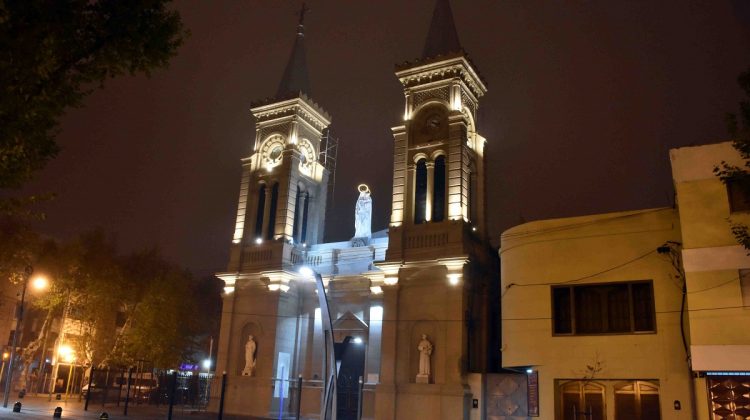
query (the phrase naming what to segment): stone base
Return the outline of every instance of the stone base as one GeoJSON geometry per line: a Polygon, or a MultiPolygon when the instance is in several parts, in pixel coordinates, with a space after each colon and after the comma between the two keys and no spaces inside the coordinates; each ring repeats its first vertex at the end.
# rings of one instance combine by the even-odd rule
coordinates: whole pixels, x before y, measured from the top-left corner
{"type": "Polygon", "coordinates": [[[429,384],[429,375],[423,374],[418,374],[416,377],[416,383],[425,384],[429,384]]]}

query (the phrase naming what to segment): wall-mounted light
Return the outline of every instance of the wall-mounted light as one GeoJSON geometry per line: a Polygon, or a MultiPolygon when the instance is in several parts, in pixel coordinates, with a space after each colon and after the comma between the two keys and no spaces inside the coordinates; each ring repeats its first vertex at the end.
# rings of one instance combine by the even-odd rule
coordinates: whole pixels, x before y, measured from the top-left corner
{"type": "Polygon", "coordinates": [[[459,284],[461,276],[461,274],[459,273],[450,273],[447,275],[449,283],[454,286],[459,284]]]}
{"type": "Polygon", "coordinates": [[[384,283],[387,285],[391,286],[397,284],[398,282],[398,277],[385,277],[384,279],[384,283]]]}
{"type": "Polygon", "coordinates": [[[262,238],[259,237],[255,239],[255,243],[259,245],[262,244],[263,241],[262,238]]]}
{"type": "Polygon", "coordinates": [[[278,291],[287,292],[290,288],[287,284],[279,283],[272,283],[268,285],[268,289],[271,291],[278,291]]]}

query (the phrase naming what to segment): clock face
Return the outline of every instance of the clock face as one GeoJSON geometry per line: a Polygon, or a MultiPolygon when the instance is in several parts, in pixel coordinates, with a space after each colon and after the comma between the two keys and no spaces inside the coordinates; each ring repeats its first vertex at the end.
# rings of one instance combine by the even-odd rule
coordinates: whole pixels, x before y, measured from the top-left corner
{"type": "Polygon", "coordinates": [[[415,118],[412,124],[412,144],[419,144],[445,140],[448,136],[447,111],[444,106],[437,104],[432,104],[422,109],[415,118]]]}
{"type": "Polygon", "coordinates": [[[313,163],[316,161],[315,156],[315,150],[312,144],[309,140],[302,138],[298,143],[299,157],[300,161],[299,168],[302,173],[310,176],[312,172],[313,163]]]}
{"type": "Polygon", "coordinates": [[[274,161],[276,161],[280,159],[283,151],[283,147],[280,145],[275,145],[269,154],[269,160],[274,161]]]}
{"type": "Polygon", "coordinates": [[[264,141],[261,147],[260,152],[263,166],[267,169],[277,166],[280,164],[283,158],[283,152],[285,148],[285,140],[283,136],[276,133],[264,141]]]}

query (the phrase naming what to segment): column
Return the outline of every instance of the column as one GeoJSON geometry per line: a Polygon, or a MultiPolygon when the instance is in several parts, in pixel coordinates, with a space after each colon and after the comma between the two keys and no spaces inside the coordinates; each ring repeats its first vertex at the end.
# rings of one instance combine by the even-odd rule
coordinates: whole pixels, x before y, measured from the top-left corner
{"type": "Polygon", "coordinates": [[[431,221],[432,217],[432,213],[434,192],[434,161],[426,161],[426,174],[427,178],[426,191],[425,216],[425,221],[427,222],[431,221]]]}

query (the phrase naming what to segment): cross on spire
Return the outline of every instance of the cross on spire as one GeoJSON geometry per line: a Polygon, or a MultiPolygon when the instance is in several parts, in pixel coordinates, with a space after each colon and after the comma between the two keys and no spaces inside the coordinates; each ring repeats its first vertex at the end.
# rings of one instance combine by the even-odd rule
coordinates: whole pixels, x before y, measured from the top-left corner
{"type": "Polygon", "coordinates": [[[277,97],[281,97],[287,95],[302,92],[308,95],[310,94],[309,82],[307,73],[306,58],[304,43],[304,19],[306,15],[310,10],[303,1],[300,11],[295,14],[299,16],[297,29],[297,33],[292,51],[277,92],[277,97]]]}

